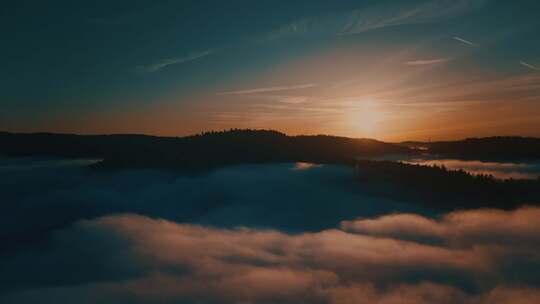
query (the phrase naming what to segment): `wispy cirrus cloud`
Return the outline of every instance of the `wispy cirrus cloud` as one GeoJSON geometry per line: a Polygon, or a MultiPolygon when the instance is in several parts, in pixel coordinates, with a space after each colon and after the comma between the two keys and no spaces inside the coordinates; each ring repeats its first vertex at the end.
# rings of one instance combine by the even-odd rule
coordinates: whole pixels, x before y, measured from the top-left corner
{"type": "Polygon", "coordinates": [[[533,65],[523,61],[520,61],[519,64],[523,66],[536,71],[540,71],[540,67],[533,65]]]}
{"type": "Polygon", "coordinates": [[[305,103],[308,99],[308,97],[304,96],[279,96],[277,101],[281,103],[288,104],[300,104],[305,103]]]}
{"type": "Polygon", "coordinates": [[[421,59],[412,61],[408,61],[404,63],[407,65],[429,65],[447,62],[451,59],[448,58],[438,58],[434,59],[421,59]]]}
{"type": "Polygon", "coordinates": [[[325,34],[330,35],[347,35],[358,34],[377,29],[393,26],[439,22],[455,17],[463,15],[477,8],[481,7],[485,4],[486,0],[460,0],[452,1],[436,0],[413,4],[392,3],[376,4],[359,9],[314,17],[308,17],[296,20],[281,27],[269,34],[267,38],[272,39],[304,34],[311,35],[325,34]]]}
{"type": "Polygon", "coordinates": [[[281,86],[267,87],[263,87],[243,90],[231,91],[223,92],[217,94],[219,95],[245,95],[262,93],[282,91],[293,90],[306,89],[315,87],[318,85],[315,83],[305,83],[307,84],[289,85],[281,86]]]}
{"type": "Polygon", "coordinates": [[[475,43],[470,41],[457,36],[454,36],[453,39],[455,40],[471,46],[479,46],[475,43]]]}
{"type": "Polygon", "coordinates": [[[188,62],[202,58],[212,54],[215,50],[210,49],[205,51],[193,53],[183,57],[181,57],[166,59],[156,63],[142,66],[139,67],[141,71],[148,72],[156,72],[164,68],[169,66],[188,62]]]}

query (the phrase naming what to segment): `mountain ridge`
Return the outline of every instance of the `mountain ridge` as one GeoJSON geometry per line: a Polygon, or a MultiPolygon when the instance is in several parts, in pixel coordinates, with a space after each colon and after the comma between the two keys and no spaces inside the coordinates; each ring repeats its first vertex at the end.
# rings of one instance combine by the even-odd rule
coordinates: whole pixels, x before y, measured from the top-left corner
{"type": "Polygon", "coordinates": [[[383,157],[389,155],[421,156],[427,154],[440,157],[464,159],[499,159],[503,160],[540,159],[540,138],[499,136],[482,138],[470,138],[459,141],[415,142],[390,143],[367,138],[355,138],[327,135],[290,135],[273,130],[231,129],[222,131],[212,131],[181,137],[166,137],[138,134],[83,135],[40,132],[34,133],[18,133],[0,132],[0,154],[8,156],[44,156],[78,158],[98,158],[103,159],[97,167],[108,168],[165,168],[195,170],[203,168],[208,169],[235,164],[277,162],[306,162],[336,164],[349,163],[357,159],[383,157]],[[426,149],[418,149],[421,145],[426,149]]]}

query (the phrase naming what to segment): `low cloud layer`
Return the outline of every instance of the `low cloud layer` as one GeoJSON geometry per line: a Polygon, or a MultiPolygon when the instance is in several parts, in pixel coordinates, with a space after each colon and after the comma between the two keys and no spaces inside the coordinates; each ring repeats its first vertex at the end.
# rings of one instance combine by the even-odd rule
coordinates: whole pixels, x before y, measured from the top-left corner
{"type": "Polygon", "coordinates": [[[103,173],[86,168],[92,161],[29,159],[0,159],[0,194],[3,209],[0,220],[4,225],[0,233],[0,252],[27,245],[46,237],[50,230],[66,227],[77,220],[119,213],[133,213],[176,221],[224,227],[244,226],[279,229],[289,232],[317,231],[338,225],[341,220],[354,218],[358,216],[373,216],[393,211],[418,212],[418,208],[404,202],[395,201],[366,194],[362,188],[349,185],[355,173],[347,168],[304,164],[283,164],[242,166],[226,168],[202,175],[188,177],[168,172],[131,170],[103,173]]]}
{"type": "Polygon", "coordinates": [[[160,171],[130,171],[103,173],[85,169],[90,161],[0,159],[0,195],[4,198],[0,254],[0,303],[326,303],[339,304],[358,303],[403,304],[430,303],[537,303],[540,296],[540,267],[539,208],[525,207],[513,211],[479,210],[452,212],[438,216],[407,204],[366,195],[360,188],[355,191],[345,185],[353,173],[345,168],[304,163],[232,167],[196,177],[186,177],[160,171]]]}
{"type": "Polygon", "coordinates": [[[398,214],[388,215],[372,219],[363,219],[342,222],[341,226],[344,230],[365,235],[398,239],[410,238],[427,237],[449,243],[453,246],[468,247],[481,244],[504,245],[519,244],[515,249],[522,248],[531,243],[537,243],[540,239],[537,232],[540,231],[540,209],[533,207],[524,207],[514,211],[492,210],[488,209],[484,210],[458,211],[443,215],[439,220],[428,218],[414,214],[398,214]]]}
{"type": "Polygon", "coordinates": [[[3,278],[10,278],[3,286],[2,303],[190,303],[389,303],[537,303],[540,298],[538,269],[540,265],[538,226],[534,221],[540,214],[539,208],[524,208],[514,211],[479,210],[450,213],[435,221],[415,215],[394,215],[373,219],[344,222],[341,229],[329,229],[314,233],[286,234],[273,230],[262,230],[243,228],[223,229],[178,223],[136,215],[116,215],[81,221],[68,228],[54,233],[43,249],[7,257],[0,262],[0,273],[3,278]],[[413,239],[427,236],[439,237],[441,244],[431,244],[413,239]]]}

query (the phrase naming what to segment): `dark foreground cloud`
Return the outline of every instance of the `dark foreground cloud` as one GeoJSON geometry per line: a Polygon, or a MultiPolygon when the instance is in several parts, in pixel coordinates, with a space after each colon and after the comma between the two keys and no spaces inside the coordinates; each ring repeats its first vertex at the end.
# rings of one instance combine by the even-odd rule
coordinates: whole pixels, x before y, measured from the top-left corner
{"type": "Polygon", "coordinates": [[[367,195],[360,186],[351,185],[354,175],[353,171],[344,167],[285,164],[242,166],[226,168],[202,175],[189,177],[162,171],[143,171],[129,170],[117,172],[97,172],[86,167],[93,161],[0,158],[0,199],[3,205],[0,220],[4,225],[0,233],[0,252],[44,239],[50,231],[67,226],[79,219],[88,219],[109,214],[124,213],[133,213],[180,222],[186,222],[224,227],[246,226],[262,228],[272,228],[293,232],[315,231],[337,226],[342,219],[352,219],[358,216],[373,216],[395,211],[419,211],[405,203],[367,195]]]}
{"type": "Polygon", "coordinates": [[[0,276],[4,280],[0,299],[2,303],[334,303],[412,303],[537,303],[540,299],[540,240],[536,220],[540,212],[539,208],[523,208],[515,211],[476,210],[450,213],[437,220],[431,220],[415,215],[401,215],[344,222],[341,229],[327,229],[312,233],[288,234],[277,231],[243,228],[228,229],[179,223],[132,214],[106,216],[91,220],[82,220],[69,227],[55,232],[44,246],[38,250],[20,252],[4,258],[0,263],[0,276]],[[440,239],[436,245],[418,240],[427,235],[440,239]]]}

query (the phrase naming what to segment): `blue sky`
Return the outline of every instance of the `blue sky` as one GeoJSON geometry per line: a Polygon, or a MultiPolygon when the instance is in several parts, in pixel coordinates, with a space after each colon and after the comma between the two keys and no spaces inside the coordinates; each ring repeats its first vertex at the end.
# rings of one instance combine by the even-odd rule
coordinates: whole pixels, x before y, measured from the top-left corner
{"type": "Polygon", "coordinates": [[[540,70],[540,22],[537,13],[540,6],[536,1],[520,1],[519,5],[505,1],[474,0],[424,1],[116,1],[95,1],[83,4],[70,1],[21,1],[3,5],[0,22],[5,43],[0,50],[2,64],[0,129],[8,131],[41,131],[87,133],[140,133],[164,135],[183,135],[207,130],[235,127],[270,128],[292,133],[327,133],[358,137],[373,137],[390,140],[499,135],[540,135],[540,70]]]}

